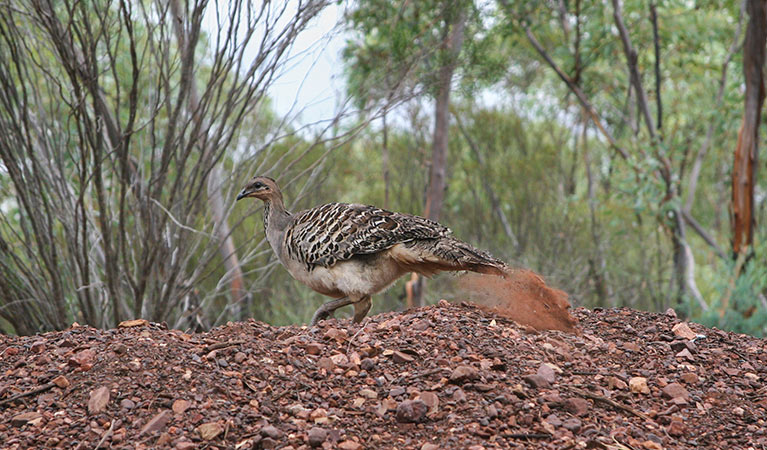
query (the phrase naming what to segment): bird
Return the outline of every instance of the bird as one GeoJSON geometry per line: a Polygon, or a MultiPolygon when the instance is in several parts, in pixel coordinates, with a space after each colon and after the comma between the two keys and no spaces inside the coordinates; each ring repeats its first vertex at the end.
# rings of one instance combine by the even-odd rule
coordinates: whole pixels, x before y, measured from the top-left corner
{"type": "Polygon", "coordinates": [[[360,323],[370,310],[373,295],[382,292],[405,274],[415,272],[428,277],[442,271],[468,271],[505,277],[509,267],[505,263],[489,254],[453,237],[449,228],[429,219],[415,215],[394,212],[363,204],[329,203],[294,213],[289,212],[285,206],[282,193],[275,179],[264,176],[254,176],[236,196],[236,201],[251,197],[263,201],[263,220],[266,238],[280,262],[294,278],[319,293],[334,298],[317,309],[311,320],[312,326],[332,315],[336,309],[352,304],[354,308],[353,323],[360,323]]]}

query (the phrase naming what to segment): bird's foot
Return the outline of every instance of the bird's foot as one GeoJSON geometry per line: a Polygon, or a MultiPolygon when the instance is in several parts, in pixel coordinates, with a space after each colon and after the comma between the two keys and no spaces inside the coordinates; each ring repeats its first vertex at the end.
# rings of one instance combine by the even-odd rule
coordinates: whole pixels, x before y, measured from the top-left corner
{"type": "Polygon", "coordinates": [[[336,309],[353,303],[353,301],[347,297],[344,297],[339,299],[333,300],[324,304],[317,309],[312,318],[310,325],[313,326],[317,324],[320,320],[324,320],[332,315],[336,309]]]}

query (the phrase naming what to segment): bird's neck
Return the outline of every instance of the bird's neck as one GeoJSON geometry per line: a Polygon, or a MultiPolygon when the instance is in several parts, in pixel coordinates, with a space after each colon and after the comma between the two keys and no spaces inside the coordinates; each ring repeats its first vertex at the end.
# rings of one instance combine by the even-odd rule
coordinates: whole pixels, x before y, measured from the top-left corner
{"type": "Polygon", "coordinates": [[[271,232],[282,232],[288,225],[291,214],[285,207],[281,197],[264,200],[264,210],[263,214],[264,218],[264,228],[268,235],[271,232]]]}

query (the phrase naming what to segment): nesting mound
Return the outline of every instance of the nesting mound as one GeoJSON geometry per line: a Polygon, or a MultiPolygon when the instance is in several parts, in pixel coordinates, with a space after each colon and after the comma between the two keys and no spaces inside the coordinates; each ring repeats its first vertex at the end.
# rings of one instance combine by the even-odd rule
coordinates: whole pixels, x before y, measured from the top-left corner
{"type": "Polygon", "coordinates": [[[764,422],[767,418],[765,341],[681,322],[674,316],[626,310],[574,310],[583,334],[578,335],[521,328],[504,317],[470,305],[441,302],[436,306],[372,317],[359,326],[344,320],[328,320],[315,327],[271,327],[255,321],[230,324],[202,334],[189,334],[138,321],[125,328],[104,331],[85,327],[30,337],[0,336],[0,447],[10,449],[54,447],[142,449],[147,448],[396,448],[400,449],[471,448],[596,448],[600,449],[759,448],[767,444],[764,422]]]}

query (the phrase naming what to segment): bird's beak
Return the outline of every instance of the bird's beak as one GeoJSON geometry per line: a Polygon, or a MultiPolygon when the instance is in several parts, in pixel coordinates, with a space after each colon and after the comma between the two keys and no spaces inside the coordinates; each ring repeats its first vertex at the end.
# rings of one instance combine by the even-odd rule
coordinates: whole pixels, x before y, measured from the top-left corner
{"type": "Polygon", "coordinates": [[[236,201],[238,201],[244,198],[248,197],[248,196],[251,192],[248,188],[244,188],[238,195],[236,198],[236,201]]]}

